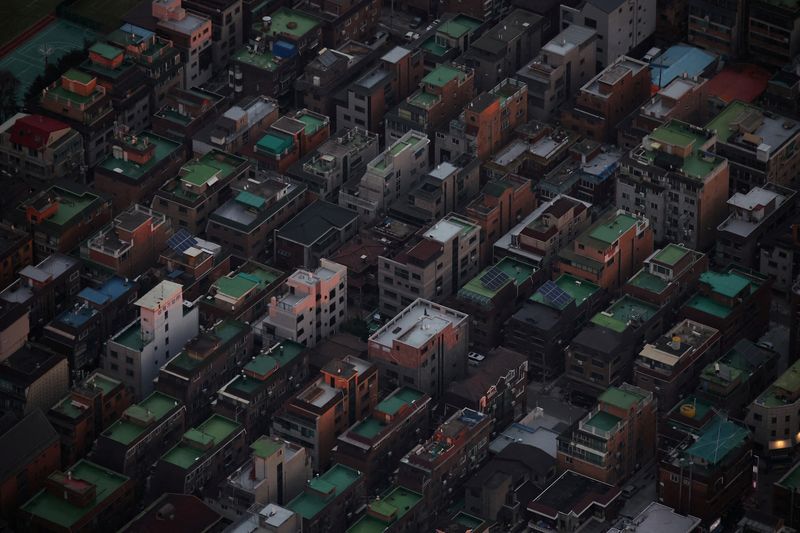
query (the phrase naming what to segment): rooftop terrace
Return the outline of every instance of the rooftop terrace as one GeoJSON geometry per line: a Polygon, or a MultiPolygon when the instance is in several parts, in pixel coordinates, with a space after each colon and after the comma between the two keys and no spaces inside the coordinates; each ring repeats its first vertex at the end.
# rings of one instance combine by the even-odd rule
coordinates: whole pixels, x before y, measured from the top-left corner
{"type": "Polygon", "coordinates": [[[370,341],[391,348],[395,341],[418,348],[449,327],[457,327],[469,317],[465,314],[422,299],[417,299],[370,337],[370,341]]]}
{"type": "Polygon", "coordinates": [[[309,481],[305,491],[287,504],[287,508],[295,512],[304,519],[311,520],[327,507],[329,503],[344,492],[360,478],[362,474],[353,469],[337,463],[323,474],[309,481]]]}
{"type": "Polygon", "coordinates": [[[579,279],[569,274],[561,274],[554,282],[556,286],[566,293],[570,297],[569,301],[557,300],[555,297],[546,295],[539,289],[531,296],[530,300],[542,304],[559,309],[564,309],[570,301],[575,301],[576,306],[580,306],[589,298],[599,290],[599,286],[587,281],[579,279]]]}
{"type": "Polygon", "coordinates": [[[152,393],[138,404],[133,405],[127,409],[121,419],[116,422],[103,432],[102,435],[126,446],[132,443],[151,428],[151,424],[157,423],[171,411],[177,408],[179,402],[174,398],[156,391],[152,393]]]}
{"type": "Polygon", "coordinates": [[[457,78],[460,83],[466,78],[466,73],[459,69],[451,66],[443,65],[439,65],[422,79],[422,83],[441,88],[457,78]]]}
{"type": "Polygon", "coordinates": [[[216,450],[229,437],[242,427],[239,424],[223,416],[214,414],[195,429],[190,429],[185,433],[182,441],[162,456],[161,460],[175,465],[185,470],[190,470],[197,461],[211,450],[216,450]],[[207,446],[211,446],[207,449],[203,449],[207,446]]]}
{"type": "Polygon", "coordinates": [[[367,514],[360,519],[348,529],[346,533],[383,533],[394,522],[400,519],[418,504],[423,499],[422,495],[398,485],[391,489],[380,498],[375,500],[369,504],[367,514]]]}
{"type": "Polygon", "coordinates": [[[800,134],[800,123],[779,115],[767,114],[761,108],[738,101],[734,101],[707,124],[706,129],[716,132],[719,142],[737,142],[741,139],[747,141],[744,146],[749,146],[750,150],[755,151],[757,147],[763,144],[769,146],[773,153],[779,150],[786,142],[800,134]]]}
{"type": "Polygon", "coordinates": [[[646,322],[655,315],[659,309],[643,301],[639,300],[628,295],[625,295],[614,303],[608,309],[597,314],[590,321],[597,325],[614,331],[618,333],[622,333],[630,326],[637,327],[646,322]]]}
{"type": "Polygon", "coordinates": [[[182,149],[181,144],[171,140],[154,134],[149,132],[145,132],[138,136],[137,141],[142,141],[146,139],[146,142],[155,146],[155,150],[151,159],[144,164],[140,164],[133,161],[114,157],[113,154],[106,157],[99,165],[99,167],[113,173],[121,175],[133,180],[139,180],[162,162],[168,158],[177,157],[182,149]]]}

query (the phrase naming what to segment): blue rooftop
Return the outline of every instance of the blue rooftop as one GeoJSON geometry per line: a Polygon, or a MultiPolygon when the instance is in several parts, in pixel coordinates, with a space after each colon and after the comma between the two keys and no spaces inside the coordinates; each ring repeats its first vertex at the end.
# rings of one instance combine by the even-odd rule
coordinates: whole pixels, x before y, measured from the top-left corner
{"type": "Polygon", "coordinates": [[[684,44],[679,44],[670,47],[658,57],[654,58],[650,65],[651,69],[651,79],[653,85],[662,88],[666,86],[672,81],[685,73],[690,77],[699,75],[715,61],[716,57],[712,54],[695,47],[684,44]]]}
{"type": "Polygon", "coordinates": [[[133,285],[133,284],[118,277],[113,277],[108,280],[98,289],[94,289],[89,287],[85,288],[78,293],[79,297],[87,301],[96,305],[102,305],[110,301],[116,300],[127,292],[133,285]]]}
{"type": "Polygon", "coordinates": [[[59,315],[55,321],[56,323],[60,323],[72,327],[77,328],[83,325],[98,312],[95,309],[83,306],[76,310],[72,310],[66,311],[59,315]]]}

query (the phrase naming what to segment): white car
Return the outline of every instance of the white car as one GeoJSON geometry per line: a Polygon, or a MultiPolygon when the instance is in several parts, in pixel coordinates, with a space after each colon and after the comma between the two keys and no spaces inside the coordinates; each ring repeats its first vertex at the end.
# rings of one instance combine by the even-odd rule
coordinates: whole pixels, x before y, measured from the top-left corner
{"type": "Polygon", "coordinates": [[[485,360],[485,356],[479,353],[475,352],[469,352],[468,354],[468,358],[471,363],[478,364],[485,360]]]}

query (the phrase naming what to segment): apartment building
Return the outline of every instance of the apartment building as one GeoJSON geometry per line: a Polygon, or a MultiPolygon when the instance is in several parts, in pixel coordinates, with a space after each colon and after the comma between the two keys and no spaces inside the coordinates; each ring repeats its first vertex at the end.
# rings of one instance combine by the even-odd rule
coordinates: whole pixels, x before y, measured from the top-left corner
{"type": "Polygon", "coordinates": [[[571,23],[554,38],[542,46],[540,53],[516,72],[516,78],[527,86],[528,112],[531,117],[545,122],[549,120],[559,107],[563,104],[596,74],[596,45],[597,33],[594,29],[571,23]]]}
{"type": "Polygon", "coordinates": [[[568,195],[593,205],[595,211],[602,210],[613,204],[620,162],[624,153],[613,145],[601,143],[587,139],[584,139],[569,146],[565,159],[546,174],[535,186],[537,197],[542,201],[552,199],[559,195],[568,195]]]}
{"type": "Polygon", "coordinates": [[[192,146],[192,139],[221,114],[227,103],[226,98],[217,93],[196,88],[192,89],[185,89],[178,87],[173,87],[163,95],[163,105],[157,108],[151,118],[151,128],[154,133],[181,142],[184,146],[188,154],[192,146]]]}
{"type": "Polygon", "coordinates": [[[707,124],[706,129],[715,132],[717,139],[715,152],[721,157],[728,159],[730,163],[730,190],[745,193],[756,186],[761,186],[768,182],[790,187],[797,185],[796,173],[800,158],[800,150],[795,149],[800,139],[800,123],[788,117],[779,115],[742,102],[734,101],[707,124]]]}
{"type": "Polygon", "coordinates": [[[217,73],[226,67],[231,54],[242,45],[243,39],[247,34],[244,25],[243,0],[183,0],[183,7],[191,12],[210,19],[212,31],[211,44],[213,68],[217,73]]]}
{"type": "Polygon", "coordinates": [[[211,78],[214,68],[212,28],[211,19],[205,16],[188,12],[182,4],[182,0],[152,0],[151,16],[156,19],[153,29],[159,34],[172,42],[174,47],[181,53],[181,61],[184,66],[184,75],[183,86],[188,89],[204,84],[211,78]]]}
{"type": "Polygon", "coordinates": [[[13,282],[16,279],[18,271],[31,264],[33,260],[33,243],[32,238],[29,232],[19,229],[13,225],[0,223],[0,288],[4,288],[13,282]]]}
{"type": "MultiPolygon", "coordinates": [[[[360,508],[366,497],[363,473],[339,464],[334,464],[330,469],[307,481],[301,493],[286,505],[286,511],[295,516],[290,519],[286,518],[283,522],[304,532],[315,533],[323,533],[327,531],[343,531],[349,522],[347,516],[353,516],[360,508]]],[[[278,517],[282,518],[288,513],[284,512],[278,517]]]]}
{"type": "Polygon", "coordinates": [[[101,367],[105,374],[126,384],[133,391],[135,399],[141,399],[153,391],[153,381],[157,376],[160,367],[170,359],[170,354],[175,354],[192,338],[198,334],[198,310],[184,304],[181,285],[168,281],[162,281],[133,304],[139,308],[139,317],[110,339],[107,344],[107,351],[101,358],[101,367]]]}
{"type": "Polygon", "coordinates": [[[757,0],[750,5],[746,15],[747,53],[757,61],[778,68],[792,61],[800,51],[800,6],[793,2],[780,2],[772,0],[757,0]]]}
{"type": "Polygon", "coordinates": [[[557,458],[560,470],[570,470],[599,481],[613,485],[620,485],[630,478],[637,469],[654,457],[656,445],[657,409],[658,403],[651,392],[623,382],[619,387],[611,387],[599,396],[597,406],[583,418],[559,435],[557,458]]]}
{"type": "Polygon", "coordinates": [[[19,178],[31,178],[46,182],[56,179],[67,178],[78,178],[84,162],[84,149],[81,135],[64,122],[42,115],[17,113],[0,126],[0,169],[19,178]]]}
{"type": "Polygon", "coordinates": [[[717,227],[725,217],[728,195],[729,169],[727,160],[712,153],[716,139],[714,133],[673,119],[651,133],[622,161],[616,196],[616,204],[619,209],[646,217],[652,229],[654,240],[659,243],[684,243],[692,249],[706,250],[714,244],[717,234],[717,227]]]}
{"type": "Polygon", "coordinates": [[[217,271],[218,278],[212,282],[206,295],[199,303],[201,321],[205,324],[209,325],[225,319],[233,319],[241,322],[256,323],[267,311],[268,302],[270,297],[275,294],[286,276],[285,272],[254,261],[249,260],[224,275],[220,275],[225,271],[217,271]]]}
{"type": "Polygon", "coordinates": [[[674,308],[684,302],[695,289],[701,274],[708,269],[708,259],[706,255],[676,244],[671,243],[665,247],[656,251],[644,261],[643,268],[630,277],[623,287],[623,292],[632,296],[660,307],[674,308]]]}
{"type": "Polygon", "coordinates": [[[314,150],[302,157],[288,168],[286,174],[293,180],[306,186],[308,190],[317,194],[319,198],[331,202],[337,202],[342,184],[363,176],[368,163],[374,160],[379,154],[379,136],[361,128],[350,128],[338,132],[314,150]]]}
{"type": "Polygon", "coordinates": [[[768,457],[791,457],[793,452],[800,443],[800,415],[798,415],[798,403],[800,396],[800,363],[795,362],[783,373],[747,407],[747,412],[744,420],[752,432],[754,444],[768,457]]]}
{"type": "Polygon", "coordinates": [[[311,204],[275,231],[275,263],[285,268],[310,268],[317,265],[322,258],[329,257],[341,246],[355,237],[359,228],[359,213],[329,202],[318,200],[311,204]]]}
{"type": "Polygon", "coordinates": [[[534,499],[527,504],[526,511],[531,517],[531,522],[537,524],[534,531],[551,531],[563,529],[579,529],[587,524],[599,520],[605,520],[615,516],[622,504],[620,489],[614,486],[567,469],[534,499]]]}
{"type": "Polygon", "coordinates": [[[622,0],[584,0],[576,4],[572,3],[561,6],[561,29],[565,28],[572,24],[576,24],[595,29],[597,33],[597,70],[601,70],[615,62],[617,58],[633,51],[647,40],[656,31],[657,8],[654,0],[636,0],[629,2],[622,0]]]}
{"type": "Polygon", "coordinates": [[[279,118],[279,103],[273,98],[261,94],[244,98],[229,108],[191,137],[191,150],[197,157],[215,149],[234,154],[252,156],[256,140],[260,138],[269,126],[279,118]]]}
{"type": "Polygon", "coordinates": [[[653,253],[653,232],[648,219],[638,215],[633,215],[619,210],[610,213],[593,224],[576,237],[571,247],[563,248],[558,254],[558,258],[554,265],[554,270],[561,273],[567,273],[596,284],[602,288],[611,290],[621,287],[640,267],[645,259],[653,253]]]}
{"type": "Polygon", "coordinates": [[[378,260],[378,279],[380,310],[391,316],[418,298],[433,300],[441,300],[457,292],[461,286],[476,275],[480,268],[480,228],[472,221],[458,215],[451,213],[423,232],[418,240],[409,243],[403,248],[391,255],[381,255],[378,260]]]}
{"type": "Polygon", "coordinates": [[[425,506],[422,495],[398,485],[390,488],[383,495],[378,497],[368,505],[365,515],[360,518],[349,528],[347,532],[382,530],[390,528],[406,528],[410,531],[419,530],[423,527],[426,514],[425,506]]]}
{"type": "Polygon", "coordinates": [[[517,127],[528,122],[528,90],[527,85],[513,78],[506,78],[490,90],[482,93],[472,100],[456,118],[450,121],[447,132],[436,132],[435,149],[435,159],[437,164],[443,161],[452,161],[462,154],[467,154],[480,160],[484,160],[508,143],[517,127]]]}
{"type": "Polygon", "coordinates": [[[744,0],[691,0],[687,3],[688,21],[688,43],[716,53],[725,58],[734,59],[740,56],[744,51],[745,40],[746,36],[744,0]]]}
{"type": "Polygon", "coordinates": [[[402,385],[414,387],[435,399],[443,394],[450,382],[463,376],[466,370],[466,354],[469,344],[469,321],[467,315],[423,299],[417,299],[390,320],[369,338],[368,345],[369,357],[381,371],[383,388],[390,390],[402,385]]]}
{"type": "Polygon", "coordinates": [[[486,18],[470,16],[465,14],[463,1],[459,6],[458,13],[447,18],[449,14],[444,14],[439,25],[435,27],[435,32],[426,38],[421,37],[422,42],[419,46],[425,57],[425,68],[431,70],[438,64],[446,63],[455,59],[467,50],[471,44],[489,24],[486,18]]]}
{"type": "Polygon", "coordinates": [[[622,120],[646,101],[650,95],[651,81],[650,68],[647,63],[623,55],[617,58],[579,89],[574,105],[565,106],[561,114],[561,121],[564,127],[584,135],[596,141],[609,141],[616,138],[616,129],[622,120]]]}
{"type": "Polygon", "coordinates": [[[292,114],[283,116],[271,124],[265,135],[256,142],[254,148],[254,156],[258,163],[259,168],[277,172],[283,174],[302,157],[312,152],[323,142],[327,140],[330,134],[330,121],[328,117],[305,109],[302,109],[292,114]]]}
{"type": "Polygon", "coordinates": [[[338,196],[338,205],[357,212],[363,222],[373,222],[395,202],[404,199],[413,186],[422,178],[429,166],[429,138],[423,133],[413,130],[405,133],[398,139],[391,142],[385,150],[367,164],[364,176],[355,176],[348,182],[343,183],[338,196]]]}
{"type": "Polygon", "coordinates": [[[760,244],[759,272],[772,277],[773,281],[773,289],[791,295],[792,287],[800,272],[800,233],[800,221],[796,215],[782,224],[783,230],[777,228],[768,234],[764,235],[760,244]]]}
{"type": "Polygon", "coordinates": [[[323,45],[330,48],[335,48],[350,40],[363,41],[374,33],[378,22],[381,6],[380,0],[303,0],[294,7],[298,10],[311,15],[321,20],[323,45]]]}
{"type": "Polygon", "coordinates": [[[634,374],[633,380],[635,385],[654,394],[661,411],[670,410],[679,399],[694,391],[703,368],[719,355],[720,334],[716,329],[685,319],[678,323],[652,343],[646,344],[635,359],[634,374]]]}
{"type": "Polygon", "coordinates": [[[504,79],[512,76],[532,57],[539,51],[542,45],[542,32],[543,20],[541,16],[522,9],[516,9],[472,42],[467,50],[457,61],[475,71],[475,89],[480,92],[488,91],[497,85],[504,79]]]}
{"type": "Polygon", "coordinates": [[[280,296],[272,296],[269,306],[269,313],[263,323],[263,333],[266,338],[286,339],[310,347],[316,346],[320,341],[337,332],[347,316],[347,268],[328,259],[322,258],[318,267],[312,271],[300,269],[291,274],[285,281],[285,292],[280,296]]]}

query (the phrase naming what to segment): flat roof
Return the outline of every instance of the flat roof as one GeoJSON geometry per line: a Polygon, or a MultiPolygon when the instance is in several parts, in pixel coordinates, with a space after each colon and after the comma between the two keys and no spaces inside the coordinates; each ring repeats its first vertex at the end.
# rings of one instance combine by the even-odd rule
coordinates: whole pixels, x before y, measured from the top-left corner
{"type": "MultiPolygon", "coordinates": [[[[126,410],[127,414],[137,415],[143,412],[148,417],[152,416],[153,422],[158,422],[172,410],[178,406],[178,401],[174,398],[157,391],[152,393],[138,404],[130,407],[126,410]]],[[[151,425],[143,425],[133,422],[124,414],[123,417],[112,425],[102,433],[102,435],[124,445],[129,445],[141,435],[150,429],[151,425]]]]}
{"type": "Polygon", "coordinates": [[[646,398],[645,394],[632,389],[631,386],[625,389],[617,387],[611,387],[602,393],[598,398],[598,402],[606,403],[625,410],[629,410],[632,406],[646,398]]]}
{"type": "Polygon", "coordinates": [[[452,214],[450,214],[436,223],[424,233],[424,237],[443,243],[447,243],[457,236],[465,236],[478,229],[478,225],[469,219],[452,214]]]}
{"type": "Polygon", "coordinates": [[[423,497],[420,493],[415,492],[401,486],[397,486],[390,489],[379,499],[374,500],[368,505],[368,509],[372,511],[364,516],[348,529],[346,533],[384,533],[390,525],[400,519],[422,501],[423,497]],[[388,520],[383,520],[377,516],[385,516],[388,520]]]}
{"type": "Polygon", "coordinates": [[[466,73],[458,68],[446,65],[439,65],[435,68],[422,79],[422,83],[433,85],[437,87],[443,87],[448,83],[457,78],[460,80],[466,79],[466,73]]]}
{"type": "Polygon", "coordinates": [[[324,473],[308,482],[307,489],[285,506],[307,520],[311,520],[327,507],[335,498],[339,496],[360,478],[362,474],[351,468],[337,463],[324,473]],[[323,497],[320,493],[327,495],[323,497]]]}
{"type": "Polygon", "coordinates": [[[185,470],[190,470],[197,460],[204,456],[211,450],[215,450],[226,439],[242,427],[241,425],[221,415],[214,414],[196,428],[189,429],[184,435],[183,440],[160,458],[185,470]],[[211,442],[211,446],[207,451],[202,448],[211,442]],[[194,447],[191,443],[197,443],[194,447]]]}
{"type": "Polygon", "coordinates": [[[608,244],[612,244],[618,240],[620,236],[635,226],[638,220],[635,216],[624,213],[618,213],[610,220],[602,222],[589,230],[588,236],[608,244]]]}
{"type": "Polygon", "coordinates": [[[597,411],[586,420],[585,424],[606,432],[612,430],[622,419],[604,411],[597,411]]]}
{"type": "Polygon", "coordinates": [[[760,145],[750,144],[751,151],[755,151],[758,146],[766,146],[770,148],[770,154],[777,152],[785,143],[794,138],[800,133],[800,123],[787,117],[770,113],[769,117],[761,108],[738,101],[734,101],[707,124],[706,128],[716,132],[719,142],[730,142],[742,135],[745,130],[759,140],[760,145]],[[740,132],[740,126],[745,129],[740,132]]]}
{"type": "Polygon", "coordinates": [[[394,415],[404,406],[413,404],[424,396],[424,393],[407,387],[403,387],[395,391],[382,401],[376,405],[376,410],[389,415],[394,415]]]}
{"type": "Polygon", "coordinates": [[[690,253],[690,250],[682,246],[671,243],[659,251],[651,258],[655,260],[668,265],[673,266],[681,260],[688,254],[690,253]]]}
{"type": "Polygon", "coordinates": [[[289,8],[283,7],[270,14],[271,18],[271,26],[268,33],[275,37],[283,35],[288,35],[296,39],[300,39],[307,33],[315,29],[321,23],[316,18],[299,11],[289,8]]]}
{"type": "Polygon", "coordinates": [[[137,307],[141,307],[152,310],[157,308],[162,301],[173,297],[177,293],[182,292],[182,285],[170,281],[164,280],[157,285],[134,303],[137,307]]]}
{"type": "MultiPolygon", "coordinates": [[[[592,283],[575,277],[569,274],[561,274],[554,282],[556,286],[569,295],[575,302],[576,306],[580,306],[595,293],[600,290],[599,286],[592,283]]],[[[539,303],[561,310],[565,308],[569,301],[563,305],[553,301],[538,290],[531,296],[530,300],[539,303]]]]}
{"type": "Polygon", "coordinates": [[[391,348],[396,341],[417,348],[421,347],[433,337],[449,327],[456,327],[469,318],[467,314],[421,299],[417,299],[371,336],[369,340],[383,346],[391,348]]]}
{"type": "Polygon", "coordinates": [[[658,308],[646,302],[639,300],[628,295],[625,295],[615,302],[607,309],[595,315],[591,320],[592,323],[612,330],[621,333],[631,325],[640,325],[646,322],[656,314],[658,308]]]}
{"type": "Polygon", "coordinates": [[[98,166],[112,173],[121,175],[134,180],[139,180],[161,162],[168,158],[178,154],[182,149],[182,144],[149,132],[144,132],[136,136],[138,145],[146,139],[148,143],[154,145],[155,149],[152,158],[144,164],[139,164],[130,159],[126,160],[114,157],[113,153],[108,155],[98,166]]]}

